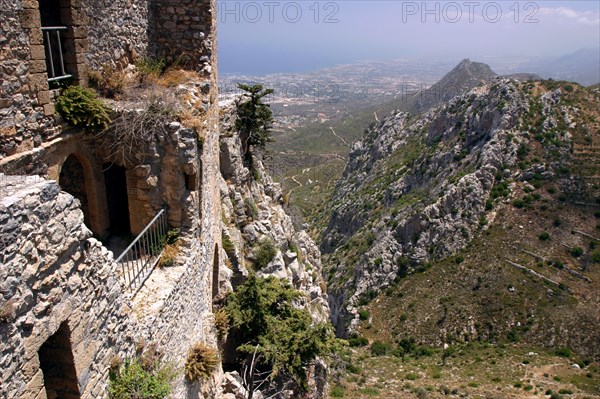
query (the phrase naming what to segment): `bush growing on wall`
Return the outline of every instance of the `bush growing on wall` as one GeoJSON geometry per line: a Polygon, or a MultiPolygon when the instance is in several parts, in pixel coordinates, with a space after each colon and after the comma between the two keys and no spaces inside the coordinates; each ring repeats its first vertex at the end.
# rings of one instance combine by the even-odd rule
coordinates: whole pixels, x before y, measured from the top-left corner
{"type": "Polygon", "coordinates": [[[116,371],[111,371],[110,375],[109,394],[111,399],[162,399],[168,396],[171,392],[171,383],[175,377],[175,374],[171,368],[167,366],[156,364],[151,368],[144,368],[138,359],[127,362],[116,371]]]}
{"type": "Polygon", "coordinates": [[[192,382],[208,378],[216,368],[218,363],[218,351],[200,342],[194,345],[189,351],[185,367],[185,375],[188,380],[192,382]]]}
{"type": "Polygon", "coordinates": [[[110,109],[101,102],[92,91],[80,86],[70,86],[62,91],[56,102],[56,111],[71,125],[81,127],[91,131],[107,129],[111,120],[109,115],[110,109]]]}

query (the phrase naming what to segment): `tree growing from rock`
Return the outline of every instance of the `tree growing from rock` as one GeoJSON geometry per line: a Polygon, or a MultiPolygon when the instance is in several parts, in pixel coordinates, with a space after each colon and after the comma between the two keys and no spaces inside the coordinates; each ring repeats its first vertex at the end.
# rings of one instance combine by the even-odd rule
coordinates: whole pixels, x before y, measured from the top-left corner
{"type": "Polygon", "coordinates": [[[254,85],[238,84],[238,88],[244,91],[241,97],[236,104],[237,112],[237,118],[235,126],[239,133],[242,144],[244,155],[249,155],[251,146],[262,148],[271,140],[271,130],[273,123],[273,117],[272,112],[268,104],[263,103],[262,99],[266,96],[273,93],[273,89],[264,89],[261,84],[254,85]]]}
{"type": "Polygon", "coordinates": [[[305,389],[307,380],[306,367],[318,357],[326,356],[333,351],[338,342],[333,333],[331,326],[325,323],[315,323],[307,309],[302,309],[293,305],[300,299],[302,294],[291,287],[287,281],[272,277],[260,279],[253,274],[237,290],[228,296],[226,306],[231,325],[230,333],[236,342],[241,343],[237,348],[243,384],[247,391],[248,399],[252,398],[256,390],[268,388],[275,378],[281,376],[286,380],[294,382],[305,389]]]}

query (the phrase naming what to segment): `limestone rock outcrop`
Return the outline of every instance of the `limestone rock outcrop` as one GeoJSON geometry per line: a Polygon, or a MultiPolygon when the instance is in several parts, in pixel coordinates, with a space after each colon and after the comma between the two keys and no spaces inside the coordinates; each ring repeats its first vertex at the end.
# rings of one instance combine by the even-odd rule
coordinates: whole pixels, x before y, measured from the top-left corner
{"type": "MultiPolygon", "coordinates": [[[[545,179],[551,177],[569,155],[567,150],[570,137],[568,132],[555,139],[564,144],[551,146],[557,160],[553,163],[541,161],[524,170],[518,167],[520,151],[525,151],[532,136],[527,133],[526,121],[534,98],[514,80],[497,79],[490,83],[477,87],[418,117],[398,110],[370,127],[363,138],[352,147],[343,176],[337,184],[330,206],[331,217],[322,238],[321,251],[326,254],[332,319],[340,334],[345,334],[358,323],[358,304],[370,295],[393,283],[397,276],[403,276],[433,260],[444,258],[462,249],[494,219],[495,215],[490,206],[493,188],[502,181],[523,181],[535,175],[545,179]]],[[[562,107],[556,117],[556,104],[561,94],[559,89],[542,95],[539,99],[541,111],[545,116],[545,125],[540,127],[542,134],[553,131],[557,125],[567,126],[575,110],[562,107]]]]}

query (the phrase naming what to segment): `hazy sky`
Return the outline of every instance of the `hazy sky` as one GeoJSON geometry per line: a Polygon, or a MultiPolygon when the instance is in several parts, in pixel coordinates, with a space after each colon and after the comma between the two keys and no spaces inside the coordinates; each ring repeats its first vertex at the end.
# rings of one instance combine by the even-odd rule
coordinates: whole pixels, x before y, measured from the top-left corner
{"type": "Polygon", "coordinates": [[[420,58],[489,59],[495,57],[518,61],[533,57],[568,54],[582,48],[600,46],[600,2],[595,0],[565,1],[460,1],[348,0],[326,1],[304,0],[289,1],[275,0],[218,0],[218,39],[220,71],[253,74],[308,71],[337,64],[366,60],[414,57],[420,58]]]}

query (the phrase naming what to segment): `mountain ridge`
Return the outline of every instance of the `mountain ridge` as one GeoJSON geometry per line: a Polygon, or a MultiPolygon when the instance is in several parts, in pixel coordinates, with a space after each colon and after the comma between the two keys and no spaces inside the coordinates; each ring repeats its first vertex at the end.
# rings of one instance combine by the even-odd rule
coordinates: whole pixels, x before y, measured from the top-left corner
{"type": "MultiPolygon", "coordinates": [[[[418,117],[398,111],[371,126],[363,138],[353,146],[343,176],[337,184],[330,206],[331,215],[321,246],[325,259],[333,321],[341,335],[360,327],[359,311],[383,290],[420,271],[425,271],[433,264],[465,250],[474,239],[484,236],[489,229],[500,224],[503,232],[511,226],[501,224],[505,220],[514,218],[521,210],[534,208],[543,215],[542,221],[563,213],[558,208],[581,202],[593,204],[599,196],[595,170],[584,171],[574,149],[581,145],[594,149],[598,140],[597,117],[593,105],[599,94],[571,83],[549,81],[521,83],[513,80],[496,78],[493,82],[477,87],[418,117]],[[537,187],[547,186],[554,195],[540,192],[537,187]],[[538,198],[542,205],[532,205],[538,198]]],[[[599,350],[585,338],[573,334],[577,338],[552,335],[553,342],[562,342],[597,357],[599,350]]],[[[572,282],[563,270],[553,277],[557,284],[576,285],[575,296],[585,291],[588,283],[572,282]]],[[[594,236],[593,217],[589,219],[590,209],[576,210],[588,215],[580,223],[587,235],[594,236]]],[[[559,228],[556,233],[562,240],[590,246],[589,253],[593,252],[592,244],[583,239],[571,240],[559,228]]],[[[568,258],[570,271],[581,274],[581,259],[568,258]]],[[[507,319],[498,323],[496,333],[506,334],[511,324],[507,319]]],[[[577,306],[590,312],[594,302],[588,299],[577,306]]],[[[583,276],[592,272],[592,280],[596,279],[597,267],[583,270],[583,276]]],[[[562,322],[548,314],[546,324],[555,325],[562,322]]],[[[553,246],[548,257],[563,255],[553,246]]],[[[489,320],[484,312],[477,323],[486,324],[489,320]]],[[[532,229],[533,243],[542,242],[532,229]]]]}

